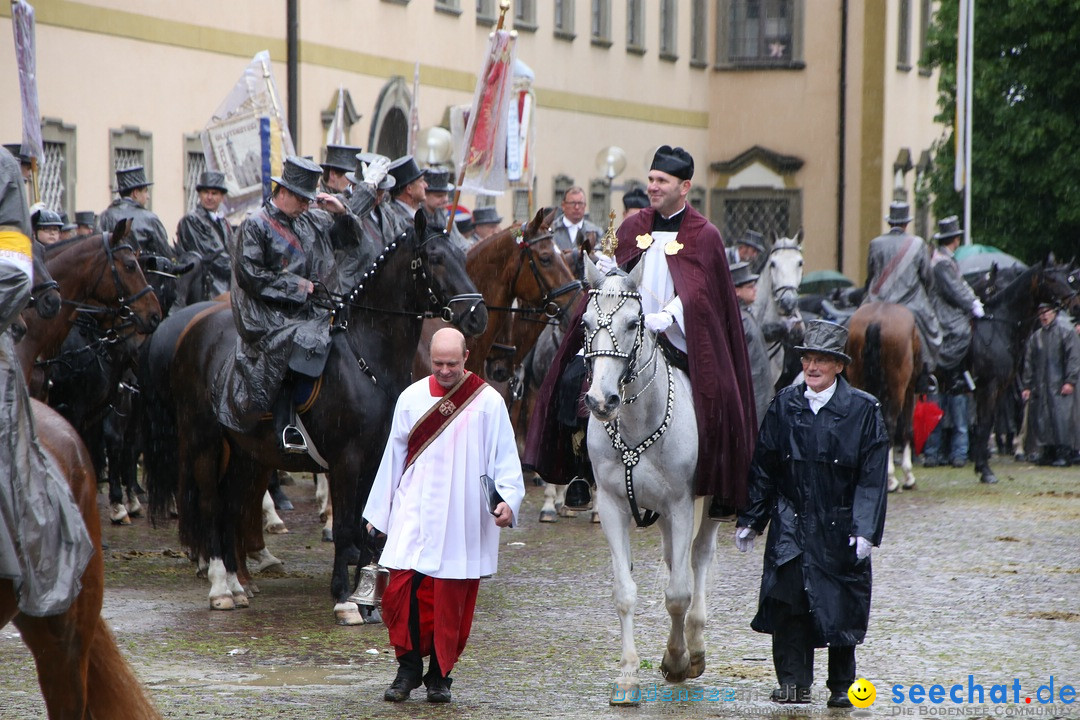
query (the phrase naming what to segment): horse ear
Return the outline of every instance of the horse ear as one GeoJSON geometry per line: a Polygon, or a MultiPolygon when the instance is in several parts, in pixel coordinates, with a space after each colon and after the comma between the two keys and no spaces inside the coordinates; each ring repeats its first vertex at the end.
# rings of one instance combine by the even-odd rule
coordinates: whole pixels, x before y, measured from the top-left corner
{"type": "Polygon", "coordinates": [[[427,225],[427,220],[422,208],[417,210],[414,216],[414,225],[418,238],[424,238],[427,225]]]}
{"type": "Polygon", "coordinates": [[[545,217],[545,209],[541,208],[537,212],[532,221],[528,225],[526,229],[526,235],[529,237],[534,237],[540,230],[543,226],[545,217]]]}
{"type": "Polygon", "coordinates": [[[124,240],[131,230],[133,223],[131,218],[119,220],[114,228],[110,238],[110,243],[114,246],[124,240]]]}
{"type": "Polygon", "coordinates": [[[556,208],[552,207],[546,207],[541,209],[544,215],[543,223],[541,227],[545,228],[549,228],[556,215],[556,208]]]}
{"type": "Polygon", "coordinates": [[[640,287],[644,272],[645,263],[640,260],[629,274],[628,277],[635,288],[640,287]]]}
{"type": "Polygon", "coordinates": [[[800,227],[793,238],[801,250],[801,246],[803,241],[803,229],[804,228],[800,227]]]}
{"type": "Polygon", "coordinates": [[[585,279],[589,287],[594,288],[598,288],[603,280],[604,276],[599,270],[588,253],[584,253],[584,261],[585,279]]]}

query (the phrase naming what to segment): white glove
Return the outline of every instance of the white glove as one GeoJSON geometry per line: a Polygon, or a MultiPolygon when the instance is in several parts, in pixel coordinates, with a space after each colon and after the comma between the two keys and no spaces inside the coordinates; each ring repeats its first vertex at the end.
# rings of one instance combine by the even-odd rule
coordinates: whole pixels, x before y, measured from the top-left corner
{"type": "Polygon", "coordinates": [[[646,328],[657,334],[664,332],[673,324],[674,319],[671,313],[663,311],[658,313],[649,313],[644,316],[646,328]]]}
{"type": "Polygon", "coordinates": [[[985,316],[985,312],[984,307],[982,301],[977,298],[973,301],[972,308],[972,315],[976,318],[981,318],[985,316]]]}
{"type": "Polygon", "coordinates": [[[379,156],[363,167],[363,179],[365,183],[373,187],[377,187],[387,175],[391,162],[388,157],[379,156]]]}
{"type": "Polygon", "coordinates": [[[595,264],[598,270],[604,275],[617,268],[617,266],[613,258],[598,252],[596,255],[596,260],[595,264]]]}
{"type": "Polygon", "coordinates": [[[855,546],[857,560],[862,560],[867,558],[871,555],[872,546],[871,542],[865,538],[861,537],[849,537],[849,546],[855,546]]]}
{"type": "Polygon", "coordinates": [[[742,527],[736,529],[734,540],[737,549],[741,552],[747,552],[753,548],[754,540],[760,533],[749,527],[742,527]]]}

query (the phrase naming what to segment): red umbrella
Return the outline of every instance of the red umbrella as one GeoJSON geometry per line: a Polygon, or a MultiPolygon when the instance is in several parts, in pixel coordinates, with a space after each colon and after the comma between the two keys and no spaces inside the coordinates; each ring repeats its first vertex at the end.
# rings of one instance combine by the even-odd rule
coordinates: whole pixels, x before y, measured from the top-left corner
{"type": "Polygon", "coordinates": [[[921,399],[916,402],[913,418],[913,429],[915,450],[917,454],[921,454],[924,446],[929,436],[940,421],[944,414],[943,410],[934,402],[925,399],[921,399]]]}

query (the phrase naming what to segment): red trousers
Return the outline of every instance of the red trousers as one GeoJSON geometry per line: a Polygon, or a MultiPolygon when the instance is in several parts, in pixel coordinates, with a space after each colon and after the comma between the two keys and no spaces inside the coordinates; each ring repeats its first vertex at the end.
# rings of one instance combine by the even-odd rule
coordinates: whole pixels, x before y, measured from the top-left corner
{"type": "Polygon", "coordinates": [[[465,647],[471,628],[480,579],[441,579],[423,575],[412,570],[391,569],[389,582],[382,598],[382,616],[389,633],[389,637],[398,657],[415,648],[422,657],[430,655],[434,649],[442,675],[448,675],[465,647]],[[418,628],[415,647],[410,625],[418,628]],[[417,613],[416,622],[411,622],[414,609],[417,613]]]}

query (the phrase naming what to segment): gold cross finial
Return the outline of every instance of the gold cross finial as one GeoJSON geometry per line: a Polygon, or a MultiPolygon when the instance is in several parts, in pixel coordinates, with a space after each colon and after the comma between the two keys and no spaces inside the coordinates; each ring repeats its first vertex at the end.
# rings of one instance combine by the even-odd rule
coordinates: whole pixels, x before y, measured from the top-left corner
{"type": "Polygon", "coordinates": [[[614,210],[610,210],[609,225],[604,236],[601,241],[601,249],[604,254],[613,259],[614,259],[619,241],[616,235],[614,226],[616,214],[614,210]]]}

